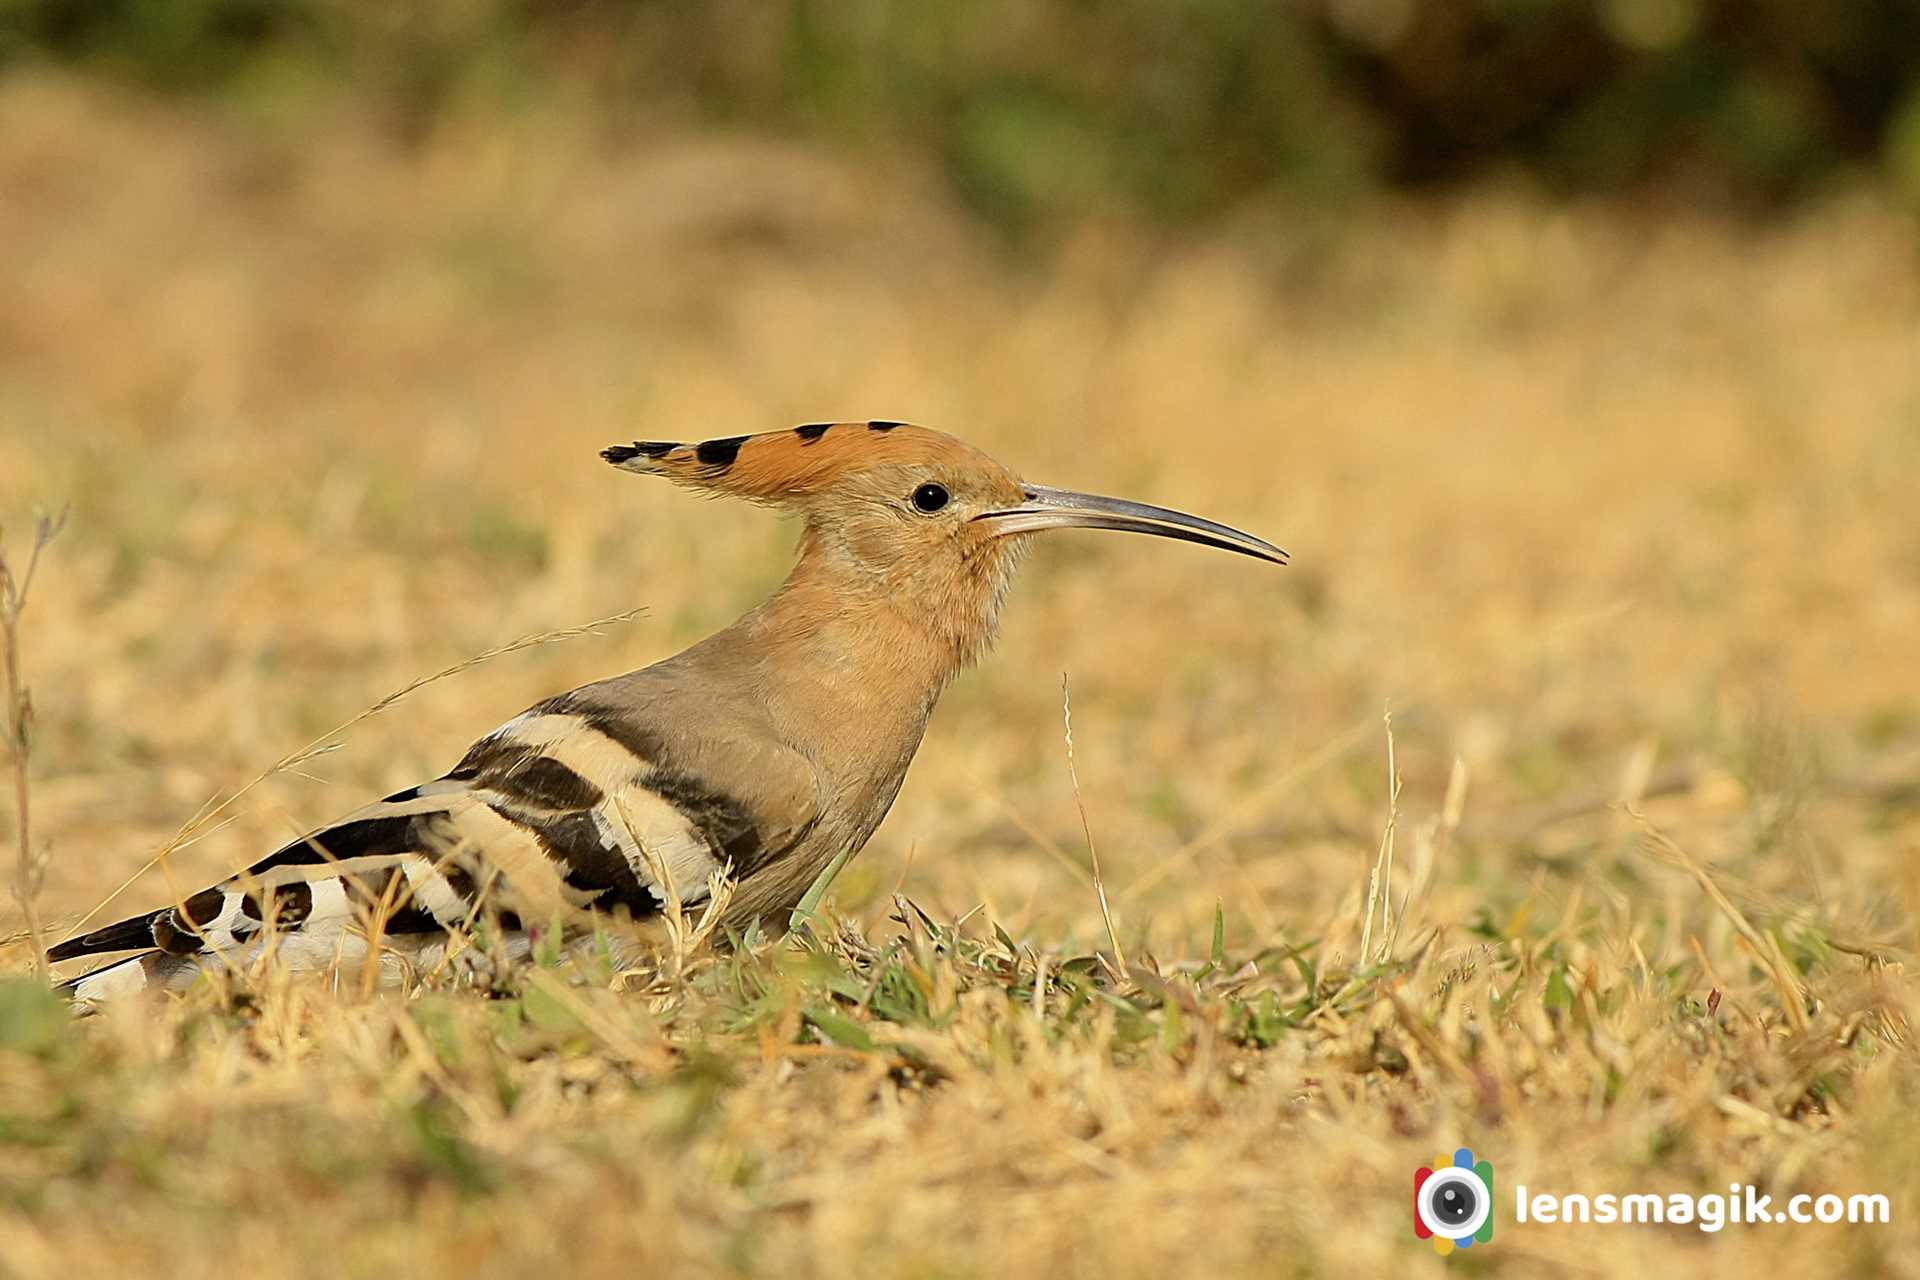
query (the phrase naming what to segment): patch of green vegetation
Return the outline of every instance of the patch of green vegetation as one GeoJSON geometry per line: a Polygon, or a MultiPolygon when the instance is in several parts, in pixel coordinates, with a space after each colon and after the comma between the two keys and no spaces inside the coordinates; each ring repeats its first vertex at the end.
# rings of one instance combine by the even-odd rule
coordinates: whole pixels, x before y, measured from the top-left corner
{"type": "Polygon", "coordinates": [[[470,507],[466,531],[468,546],[486,561],[524,572],[537,572],[545,567],[549,553],[547,533],[543,527],[529,522],[505,503],[481,502],[470,507]]]}
{"type": "Polygon", "coordinates": [[[464,1195],[478,1195],[495,1190],[500,1176],[463,1136],[460,1118],[450,1102],[440,1098],[427,1098],[406,1107],[401,1118],[406,1132],[412,1140],[420,1168],[430,1176],[442,1178],[464,1195]]]}
{"type": "Polygon", "coordinates": [[[1419,6],[1260,6],[1147,0],[1048,0],[1011,9],[997,0],[968,0],[923,10],[805,0],[727,7],[678,2],[634,8],[613,0],[544,7],[501,0],[437,8],[401,19],[378,6],[305,0],[17,0],[0,8],[0,68],[43,58],[233,104],[245,118],[273,123],[336,106],[344,85],[413,141],[444,117],[480,110],[515,117],[548,102],[589,103],[611,122],[660,106],[863,146],[885,143],[924,154],[979,213],[1017,236],[1116,208],[1176,223],[1214,216],[1274,191],[1335,204],[1377,186],[1423,184],[1518,168],[1559,190],[1611,191],[1675,173],[1760,204],[1800,197],[1837,173],[1878,165],[1896,192],[1916,188],[1920,61],[1902,5],[1847,5],[1810,24],[1791,6],[1747,6],[1707,23],[1686,18],[1694,6],[1596,5],[1567,0],[1453,7],[1445,40],[1423,25],[1419,6]],[[1681,15],[1673,22],[1621,17],[1651,12],[1681,15]]]}
{"type": "Polygon", "coordinates": [[[69,1004],[39,981],[23,976],[0,976],[0,1050],[46,1057],[58,1048],[67,1034],[72,1015],[69,1004]]]}

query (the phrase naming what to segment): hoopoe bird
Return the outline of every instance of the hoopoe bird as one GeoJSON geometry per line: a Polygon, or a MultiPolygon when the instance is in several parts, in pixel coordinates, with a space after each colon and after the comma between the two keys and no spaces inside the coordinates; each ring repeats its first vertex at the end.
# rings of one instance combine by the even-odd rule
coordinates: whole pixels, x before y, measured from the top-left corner
{"type": "Polygon", "coordinates": [[[948,435],[904,423],[829,423],[693,443],[637,442],[602,451],[614,467],[794,512],[804,520],[795,568],[773,596],[719,632],[668,659],[546,699],[478,740],[446,774],[363,807],[276,850],[234,877],[164,907],[58,943],[51,960],[138,951],[67,983],[74,997],[89,1002],[146,989],[184,989],[206,969],[248,965],[268,950],[295,972],[357,962],[434,968],[484,925],[521,955],[537,930],[603,913],[640,919],[708,904],[717,884],[728,890],[722,922],[740,928],[762,918],[778,926],[835,857],[862,849],[890,809],[944,687],[990,645],[1016,563],[1035,532],[1083,527],[1159,535],[1285,564],[1280,548],[1229,526],[1169,509],[1026,483],[984,453],[948,435]]]}

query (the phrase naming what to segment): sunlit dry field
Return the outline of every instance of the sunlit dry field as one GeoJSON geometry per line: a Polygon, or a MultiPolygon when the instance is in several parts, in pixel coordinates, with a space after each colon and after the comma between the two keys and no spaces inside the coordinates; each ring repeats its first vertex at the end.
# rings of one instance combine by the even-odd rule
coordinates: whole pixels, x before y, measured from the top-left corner
{"type": "Polygon", "coordinates": [[[830,891],[832,927],[742,954],[703,947],[612,978],[585,965],[535,970],[501,998],[437,989],[410,1000],[266,974],[65,1026],[22,982],[0,989],[0,1275],[693,1274],[910,1276],[1920,1274],[1910,959],[1920,867],[1920,262],[1913,225],[1862,196],[1763,227],[1490,193],[1339,214],[1261,207],[1202,235],[1105,223],[1012,255],[964,217],[912,159],[670,129],[616,140],[544,115],[447,125],[405,152],[353,117],[293,129],[16,75],[0,87],[0,524],[17,559],[36,504],[72,509],[31,597],[23,641],[34,697],[33,824],[51,854],[39,907],[58,937],[98,907],[123,914],[195,888],[324,818],[448,768],[471,739],[548,693],[660,658],[731,619],[784,574],[794,531],[761,510],[700,501],[600,462],[606,443],[735,434],[824,419],[906,418],[968,436],[1032,479],[1168,503],[1261,532],[1294,553],[1286,570],[1150,540],[1060,534],[1030,558],[994,656],[952,688],[887,825],[830,891]],[[1886,1193],[1889,1226],[1516,1226],[1508,1190],[1707,1192],[1737,1181],[1774,1193],[1886,1193]],[[1463,1144],[1494,1160],[1502,1186],[1493,1245],[1443,1261],[1410,1230],[1414,1167],[1463,1144]],[[228,804],[195,839],[135,878],[183,825],[390,692],[496,645],[638,608],[639,616],[437,680],[228,804]],[[1070,679],[1078,784],[1129,972],[1121,972],[1101,917],[1062,738],[1062,673],[1070,679]],[[1393,862],[1368,926],[1368,887],[1391,826],[1393,862]]]}

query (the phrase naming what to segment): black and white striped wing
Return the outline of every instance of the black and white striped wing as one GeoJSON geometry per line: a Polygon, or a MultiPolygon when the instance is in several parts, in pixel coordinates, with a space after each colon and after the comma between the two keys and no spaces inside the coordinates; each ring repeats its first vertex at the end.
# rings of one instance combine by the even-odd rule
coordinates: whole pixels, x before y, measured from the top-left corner
{"type": "Polygon", "coordinates": [[[817,811],[813,772],[798,754],[755,751],[752,802],[678,766],[664,740],[612,705],[597,703],[581,691],[544,702],[479,741],[444,777],[385,798],[283,847],[236,876],[171,907],[104,927],[55,946],[52,960],[148,947],[173,958],[247,947],[271,926],[301,954],[320,954],[330,939],[374,932],[399,937],[464,929],[488,912],[510,931],[591,910],[645,917],[662,911],[672,889],[685,906],[704,901],[716,868],[743,878],[793,847],[812,827],[817,811]]]}

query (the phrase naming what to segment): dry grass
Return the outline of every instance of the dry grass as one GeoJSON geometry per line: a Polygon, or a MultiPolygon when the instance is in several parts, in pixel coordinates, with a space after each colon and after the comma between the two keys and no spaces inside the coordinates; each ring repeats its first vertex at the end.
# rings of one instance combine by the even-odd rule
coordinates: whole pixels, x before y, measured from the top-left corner
{"type": "MultiPolygon", "coordinates": [[[[0,1274],[563,1274],[1161,1275],[1917,1273],[1920,1167],[1906,959],[1920,887],[1920,519],[1920,262],[1911,225],[1860,202],[1761,231],[1494,196],[1361,214],[1340,230],[1268,210],[1200,240],[1089,226],[1041,273],[998,262],[908,166],[672,132],[617,143],[554,118],[476,119],[396,155],[349,117],[312,130],[204,117],[15,75],[0,102],[0,517],[73,500],[23,623],[38,713],[33,828],[48,844],[46,924],[63,932],[205,805],[396,687],[513,637],[644,606],[633,625],[504,657],[359,725],[342,748],[263,782],[167,864],[181,884],[216,875],[308,823],[445,768],[470,738],[550,691],[660,656],[726,620],[782,573],[790,534],[758,512],[700,503],[605,469],[594,451],[632,436],[702,437],[829,417],[905,417],[962,430],[1036,478],[1184,505],[1272,536],[1296,556],[1283,572],[1142,540],[1068,536],[1033,558],[996,657],[953,689],[886,829],[833,887],[831,938],[611,977],[584,961],[537,971],[509,998],[362,999],[272,979],[68,1026],[22,981],[0,987],[0,1274]],[[1535,1189],[1887,1192],[1891,1227],[1611,1228],[1499,1225],[1494,1246],[1442,1263],[1408,1229],[1413,1166],[1463,1142],[1535,1189]],[[1061,743],[1060,668],[1072,673],[1076,772],[1130,978],[1117,984],[1061,743]]],[[[155,874],[117,906],[164,897],[155,874]]]]}

